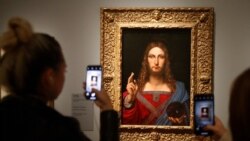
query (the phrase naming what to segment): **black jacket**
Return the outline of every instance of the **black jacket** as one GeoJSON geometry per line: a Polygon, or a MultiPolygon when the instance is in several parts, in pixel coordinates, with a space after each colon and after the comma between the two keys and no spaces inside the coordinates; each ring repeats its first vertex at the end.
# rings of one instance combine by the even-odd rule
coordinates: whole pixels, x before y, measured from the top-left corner
{"type": "MultiPolygon", "coordinates": [[[[38,99],[30,96],[24,97],[11,95],[6,97],[1,101],[0,108],[0,141],[11,141],[15,140],[24,141],[89,141],[90,139],[81,132],[80,127],[78,122],[75,118],[64,116],[38,99]]],[[[116,111],[111,110],[109,111],[105,111],[101,113],[101,136],[100,134],[101,141],[115,141],[119,140],[118,129],[119,124],[118,115],[116,111]]]]}

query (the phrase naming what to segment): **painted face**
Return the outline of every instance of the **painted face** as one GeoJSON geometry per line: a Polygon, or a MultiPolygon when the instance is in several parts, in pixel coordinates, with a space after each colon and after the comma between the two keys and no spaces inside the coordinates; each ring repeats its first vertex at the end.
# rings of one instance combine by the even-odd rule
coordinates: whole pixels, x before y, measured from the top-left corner
{"type": "Polygon", "coordinates": [[[164,52],[161,48],[157,47],[155,47],[151,49],[148,54],[148,59],[149,69],[150,69],[152,73],[158,73],[162,71],[164,67],[165,60],[165,56],[164,52]]]}

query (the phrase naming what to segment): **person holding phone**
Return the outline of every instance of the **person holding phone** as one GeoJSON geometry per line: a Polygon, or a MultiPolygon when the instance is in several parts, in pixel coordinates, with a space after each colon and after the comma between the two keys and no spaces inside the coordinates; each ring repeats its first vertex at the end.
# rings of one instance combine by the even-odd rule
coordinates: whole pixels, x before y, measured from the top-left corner
{"type": "MultiPolygon", "coordinates": [[[[0,37],[0,48],[4,53],[0,60],[0,86],[5,88],[9,94],[1,100],[0,107],[0,125],[1,131],[0,133],[1,141],[21,140],[26,141],[40,141],[51,140],[58,141],[62,140],[83,141],[89,141],[90,139],[81,132],[79,124],[77,120],[71,117],[64,116],[51,107],[47,106],[47,102],[56,99],[60,94],[64,83],[66,68],[66,63],[60,46],[54,37],[44,33],[37,33],[33,32],[32,27],[28,21],[22,18],[16,17],[10,19],[8,23],[8,30],[0,37]]],[[[98,99],[94,102],[101,108],[101,123],[100,140],[107,141],[105,140],[114,141],[119,140],[118,126],[119,127],[118,113],[114,111],[110,100],[107,94],[103,90],[91,89],[95,93],[98,99]]]]}
{"type": "Polygon", "coordinates": [[[233,140],[231,138],[231,134],[229,130],[225,128],[225,127],[220,119],[216,116],[215,117],[215,124],[213,125],[206,125],[204,128],[205,131],[211,131],[213,133],[212,136],[215,141],[229,141],[233,140]]]}
{"type": "Polygon", "coordinates": [[[211,93],[199,93],[194,95],[194,128],[195,134],[199,136],[199,135],[206,136],[210,136],[212,133],[209,131],[204,130],[204,127],[209,124],[213,125],[214,123],[215,118],[214,117],[214,95],[211,93]]]}
{"type": "MultiPolygon", "coordinates": [[[[144,55],[141,69],[138,80],[134,80],[134,72],[129,76],[125,92],[123,92],[123,103],[122,124],[132,124],[155,125],[174,125],[182,123],[181,125],[189,125],[189,96],[187,92],[183,83],[174,79],[171,73],[169,57],[168,56],[168,51],[164,42],[160,40],[155,40],[148,43],[144,55]],[[172,114],[168,115],[167,106],[173,102],[179,102],[184,104],[184,109],[183,115],[176,115],[172,114]],[[174,115],[172,117],[169,115],[174,115]]],[[[179,112],[178,108],[174,106],[176,108],[170,108],[176,110],[171,113],[179,112]]]]}
{"type": "Polygon", "coordinates": [[[249,103],[250,95],[250,68],[247,69],[237,76],[233,83],[230,93],[229,110],[229,124],[230,130],[226,129],[219,118],[216,118],[214,127],[213,125],[209,125],[204,128],[207,130],[209,130],[213,132],[216,139],[218,141],[218,140],[223,141],[249,141],[250,139],[249,129],[250,125],[250,101],[249,103]]]}

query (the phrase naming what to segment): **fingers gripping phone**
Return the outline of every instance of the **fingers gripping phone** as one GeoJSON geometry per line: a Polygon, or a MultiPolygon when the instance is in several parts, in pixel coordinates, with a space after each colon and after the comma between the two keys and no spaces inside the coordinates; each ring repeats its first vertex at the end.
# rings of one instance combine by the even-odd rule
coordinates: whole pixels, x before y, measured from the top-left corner
{"type": "Polygon", "coordinates": [[[96,94],[92,92],[92,88],[97,88],[95,89],[101,90],[102,78],[102,67],[99,65],[88,65],[86,69],[87,69],[86,72],[87,72],[86,77],[86,88],[85,95],[86,99],[91,100],[96,100],[96,94]]]}
{"type": "Polygon", "coordinates": [[[211,124],[209,125],[214,125],[214,95],[212,94],[196,94],[194,97],[194,126],[195,134],[197,135],[208,136],[212,134],[212,132],[208,131],[206,131],[203,129],[206,125],[211,124]]]}

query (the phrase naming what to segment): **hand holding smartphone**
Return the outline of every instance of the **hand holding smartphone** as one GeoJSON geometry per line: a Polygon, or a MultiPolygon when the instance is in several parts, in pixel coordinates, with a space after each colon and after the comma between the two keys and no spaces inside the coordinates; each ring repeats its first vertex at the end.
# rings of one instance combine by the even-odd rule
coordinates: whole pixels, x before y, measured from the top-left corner
{"type": "Polygon", "coordinates": [[[208,136],[212,134],[212,132],[210,131],[206,131],[203,129],[206,125],[211,124],[209,125],[214,125],[214,95],[212,94],[196,94],[194,97],[194,126],[195,134],[197,135],[208,136]]]}
{"type": "Polygon", "coordinates": [[[92,88],[94,88],[98,90],[101,90],[102,80],[102,67],[99,65],[88,65],[86,69],[86,88],[85,95],[86,99],[91,100],[96,100],[96,94],[92,92],[92,88]]]}

